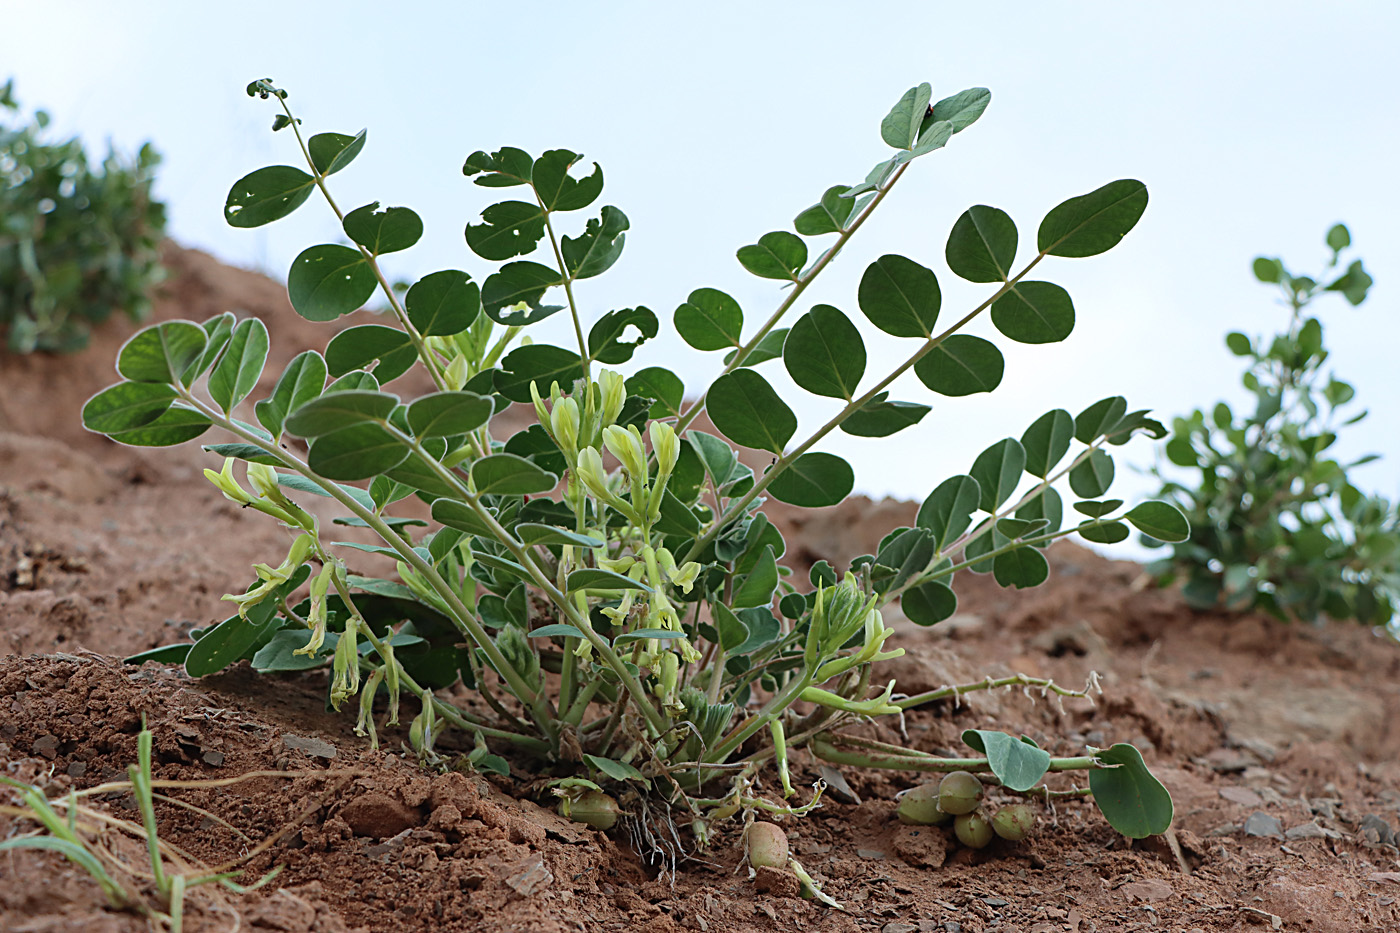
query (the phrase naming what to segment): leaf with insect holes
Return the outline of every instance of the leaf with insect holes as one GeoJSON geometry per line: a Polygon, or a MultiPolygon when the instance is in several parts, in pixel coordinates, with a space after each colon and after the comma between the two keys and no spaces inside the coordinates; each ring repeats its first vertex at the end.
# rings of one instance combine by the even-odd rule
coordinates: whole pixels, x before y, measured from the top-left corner
{"type": "Polygon", "coordinates": [[[288,294],[295,311],[309,321],[329,321],[362,308],[377,286],[375,273],[358,250],[333,244],[309,247],[297,256],[288,275],[288,294]]]}
{"type": "Polygon", "coordinates": [[[505,201],[489,206],[481,212],[481,224],[468,224],[465,228],[465,239],[472,251],[482,258],[494,261],[501,261],[532,252],[544,235],[546,227],[545,212],[536,204],[520,201],[505,201]]]}
{"type": "Polygon", "coordinates": [[[417,213],[406,207],[389,207],[381,210],[377,201],[355,209],[345,216],[342,226],[348,236],[356,243],[377,255],[408,249],[417,243],[423,232],[423,222],[417,213]]]}
{"type": "Polygon", "coordinates": [[[231,227],[250,228],[261,226],[287,216],[308,199],[314,187],[315,179],[304,171],[290,166],[269,166],[255,171],[239,179],[230,189],[224,210],[225,219],[231,227]]]}
{"type": "Polygon", "coordinates": [[[406,310],[410,321],[422,336],[451,336],[462,332],[472,325],[480,314],[482,301],[480,288],[467,273],[457,270],[442,270],[425,276],[410,287],[405,297],[406,310]]]}
{"type": "Polygon", "coordinates": [[[308,142],[308,152],[317,171],[326,176],[336,173],[349,165],[363,149],[367,138],[367,130],[363,129],[353,136],[330,132],[313,135],[308,142]]]}

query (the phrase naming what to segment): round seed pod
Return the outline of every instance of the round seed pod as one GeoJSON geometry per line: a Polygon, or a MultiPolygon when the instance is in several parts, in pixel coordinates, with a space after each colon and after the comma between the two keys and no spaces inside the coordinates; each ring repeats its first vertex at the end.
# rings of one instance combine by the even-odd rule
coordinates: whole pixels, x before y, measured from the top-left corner
{"type": "Polygon", "coordinates": [[[616,801],[609,795],[600,791],[587,791],[575,800],[562,799],[558,808],[561,815],[565,817],[600,830],[610,829],[616,824],[621,811],[616,801]]]}
{"type": "Polygon", "coordinates": [[[764,822],[755,822],[749,826],[746,832],[746,840],[749,864],[756,869],[762,867],[786,869],[789,857],[789,843],[785,832],[775,824],[764,822]]]}
{"type": "Polygon", "coordinates": [[[986,847],[994,837],[994,832],[990,822],[980,811],[958,815],[954,821],[954,830],[957,837],[963,844],[971,848],[978,849],[986,847]]]}
{"type": "Polygon", "coordinates": [[[974,775],[965,771],[956,771],[948,774],[943,778],[939,786],[939,806],[944,812],[956,815],[968,814],[976,809],[981,799],[983,788],[981,781],[974,775]]]}
{"type": "Polygon", "coordinates": [[[939,808],[940,786],[933,783],[926,783],[907,791],[900,799],[896,813],[897,819],[907,825],[945,825],[953,820],[953,815],[939,808]]]}
{"type": "Polygon", "coordinates": [[[992,819],[992,827],[996,835],[1006,840],[1015,842],[1023,840],[1032,830],[1035,824],[1036,817],[1032,808],[1025,804],[1013,804],[1001,808],[992,819]]]}

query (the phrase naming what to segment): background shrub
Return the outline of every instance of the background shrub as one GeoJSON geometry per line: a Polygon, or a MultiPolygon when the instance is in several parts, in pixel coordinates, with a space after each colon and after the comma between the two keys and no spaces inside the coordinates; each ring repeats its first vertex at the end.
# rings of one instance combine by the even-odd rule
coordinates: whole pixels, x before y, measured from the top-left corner
{"type": "Polygon", "coordinates": [[[165,206],[150,194],[160,156],[148,142],[129,160],[110,146],[99,170],[90,166],[81,139],[44,140],[49,115],[40,109],[29,122],[21,121],[11,81],[0,89],[0,326],[12,351],[23,353],[39,350],[69,352],[85,345],[89,328],[119,309],[138,321],[149,311],[148,289],[163,276],[156,251],[165,227],[165,206]]]}

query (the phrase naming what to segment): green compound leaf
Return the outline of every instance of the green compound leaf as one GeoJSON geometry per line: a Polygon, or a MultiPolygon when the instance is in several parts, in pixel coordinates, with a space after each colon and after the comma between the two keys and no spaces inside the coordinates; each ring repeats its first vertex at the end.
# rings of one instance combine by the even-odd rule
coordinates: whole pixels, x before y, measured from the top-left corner
{"type": "Polygon", "coordinates": [[[1147,768],[1139,751],[1132,745],[1120,743],[1096,754],[1100,760],[1115,767],[1090,770],[1089,781],[1095,800],[1104,816],[1113,828],[1128,838],[1141,838],[1165,832],[1170,826],[1173,818],[1173,805],[1170,794],[1147,768]]]}
{"type": "Polygon", "coordinates": [[[796,235],[783,231],[775,231],[762,235],[757,244],[741,247],[737,252],[737,258],[743,267],[753,274],[765,278],[796,281],[798,271],[805,265],[808,253],[805,243],[796,235]]]}
{"type": "Polygon", "coordinates": [[[906,92],[881,122],[881,138],[890,146],[897,149],[911,149],[918,138],[922,123],[927,113],[932,93],[931,84],[924,82],[906,92]]]}
{"type": "Polygon", "coordinates": [[[979,507],[984,511],[993,512],[1010,498],[1020,480],[1026,461],[1025,450],[1019,442],[1011,438],[1006,438],[990,446],[978,455],[970,471],[971,475],[978,483],[980,490],[979,507]]]}
{"type": "Polygon", "coordinates": [[[481,290],[467,273],[457,270],[442,270],[427,275],[410,287],[405,297],[406,309],[409,320],[422,336],[450,336],[463,332],[476,321],[481,311],[481,290]]]}
{"type": "MultiPolygon", "coordinates": [[[[734,609],[752,608],[770,605],[779,581],[779,576],[772,546],[765,544],[755,566],[745,577],[743,582],[733,594],[731,605],[734,609]]],[[[746,631],[743,637],[738,639],[737,644],[741,644],[747,637],[746,631]]]]}
{"type": "Polygon", "coordinates": [[[841,197],[850,190],[849,186],[839,185],[830,188],[823,194],[819,203],[801,212],[794,220],[794,227],[798,233],[807,236],[815,236],[827,233],[840,232],[855,209],[855,200],[841,197]]]}
{"type": "Polygon", "coordinates": [[[624,381],[629,394],[653,399],[654,403],[649,413],[650,418],[655,419],[679,416],[684,394],[683,381],[672,372],[662,367],[649,367],[639,371],[624,381]]]}
{"type": "Polygon", "coordinates": [[[965,280],[979,283],[1004,282],[1008,280],[1018,245],[1018,234],[1016,226],[1008,214],[996,208],[984,205],[976,205],[963,213],[953,226],[945,250],[945,257],[950,270],[965,280]]]}
{"type": "Polygon", "coordinates": [[[655,314],[646,307],[640,306],[633,309],[624,309],[608,312],[601,317],[589,331],[588,341],[589,353],[594,360],[610,365],[617,365],[628,361],[642,344],[656,336],[659,330],[659,323],[655,314]],[[630,341],[623,339],[630,327],[635,328],[636,338],[630,341]]]}
{"type": "Polygon", "coordinates": [[[1041,252],[1056,256],[1078,258],[1093,256],[1111,249],[1135,226],[1149,203],[1146,185],[1136,180],[1126,179],[1109,183],[1088,194],[1067,200],[1050,211],[1041,223],[1038,234],[1038,247],[1041,252]]]}
{"type": "Polygon", "coordinates": [[[972,476],[960,475],[945,480],[928,496],[919,509],[916,520],[916,526],[930,530],[933,534],[935,550],[941,552],[970,526],[972,513],[977,509],[982,496],[980,485],[972,476]]]}
{"type": "Polygon", "coordinates": [[[1107,545],[1118,543],[1127,539],[1130,533],[1128,526],[1120,521],[1112,521],[1107,523],[1083,522],[1077,529],[1081,537],[1090,542],[1107,545]]]}
{"type": "Polygon", "coordinates": [[[231,333],[226,351],[209,376],[208,390],[211,397],[226,414],[243,401],[256,385],[265,365],[269,346],[268,331],[260,319],[248,318],[238,323],[231,333]]]}
{"type": "Polygon", "coordinates": [[[958,598],[950,586],[940,582],[929,582],[910,588],[900,598],[901,610],[910,621],[921,626],[931,626],[949,618],[956,612],[958,598]]]}
{"type": "Polygon", "coordinates": [[[205,346],[197,358],[183,372],[180,380],[183,385],[189,386],[215,363],[231,337],[233,328],[237,322],[232,312],[225,312],[207,319],[200,325],[208,336],[205,346]]]}
{"type": "Polygon", "coordinates": [[[1075,510],[1091,518],[1099,518],[1110,514],[1119,508],[1125,503],[1120,498],[1100,501],[1083,501],[1072,504],[1075,510]]]}
{"type": "Polygon", "coordinates": [[[527,546],[542,545],[571,545],[588,548],[604,547],[606,542],[590,536],[570,531],[556,526],[536,523],[522,523],[515,526],[514,531],[519,540],[527,546]]]}
{"type": "MultiPolygon", "coordinates": [[[[1015,516],[1020,520],[1044,522],[1042,532],[1053,533],[1060,530],[1063,520],[1063,501],[1058,491],[1053,487],[1046,487],[1040,494],[1017,510],[1015,516]]],[[[1050,542],[1041,542],[1035,547],[1048,547],[1050,542]]]]}
{"type": "Polygon", "coordinates": [[[432,503],[431,512],[433,520],[445,526],[476,536],[488,538],[494,537],[493,532],[480,516],[465,503],[453,498],[439,498],[432,503]]]}
{"type": "Polygon", "coordinates": [[[421,397],[409,405],[407,414],[408,424],[415,437],[446,437],[469,432],[488,422],[493,412],[493,403],[490,397],[462,391],[444,391],[421,397]]]}
{"type": "Polygon", "coordinates": [[[749,628],[730,608],[721,602],[713,602],[711,606],[711,612],[714,623],[719,636],[721,647],[727,652],[731,652],[745,643],[749,637],[749,628]]]}
{"type": "Polygon", "coordinates": [[[576,380],[582,377],[582,366],[578,352],[544,344],[534,344],[515,348],[502,359],[502,369],[495,377],[495,391],[511,401],[523,403],[531,401],[530,384],[534,380],[541,395],[548,395],[553,383],[557,382],[563,392],[570,392],[576,380]]]}
{"type": "Polygon", "coordinates": [[[954,133],[960,132],[978,120],[989,104],[991,96],[989,89],[981,87],[967,89],[939,101],[933,105],[932,110],[924,119],[921,128],[921,135],[935,122],[946,121],[952,123],[954,133]]]}
{"type": "Polygon", "coordinates": [[[423,232],[423,222],[417,213],[407,207],[390,207],[380,210],[377,200],[352,211],[344,217],[343,228],[352,241],[364,247],[373,254],[380,255],[410,248],[418,242],[423,232]]]}
{"type": "Polygon", "coordinates": [[[308,143],[308,150],[316,170],[325,176],[333,174],[348,166],[362,150],[367,138],[367,130],[363,129],[353,136],[335,133],[323,133],[312,136],[308,143]]]}
{"type": "Polygon", "coordinates": [[[368,369],[370,364],[378,360],[373,372],[381,385],[392,381],[411,369],[418,359],[418,353],[407,333],[396,328],[383,325],[372,324],[351,327],[334,336],[326,347],[325,359],[329,374],[338,377],[353,370],[368,369]]]}
{"type": "Polygon", "coordinates": [[[465,161],[462,172],[466,177],[481,175],[473,179],[474,184],[485,187],[507,187],[529,184],[533,169],[533,160],[527,153],[517,148],[504,147],[494,153],[489,154],[483,151],[473,152],[465,161]]]}
{"type": "Polygon", "coordinates": [[[190,321],[179,320],[162,323],[144,328],[131,337],[122,347],[117,358],[117,371],[125,378],[135,382],[174,384],[200,355],[208,340],[208,334],[201,326],[190,321]]]}
{"type": "MultiPolygon", "coordinates": [[[[331,493],[322,488],[318,483],[300,474],[279,472],[277,478],[279,486],[301,492],[305,492],[327,498],[331,497],[331,493]]],[[[364,508],[371,511],[376,509],[372,496],[364,490],[359,488],[336,483],[334,485],[364,508]]]]}
{"type": "Polygon", "coordinates": [[[108,433],[111,439],[120,443],[132,446],[157,447],[178,445],[202,435],[211,425],[210,420],[204,415],[177,402],[154,420],[142,426],[108,433]]]}
{"type": "Polygon", "coordinates": [[[915,373],[928,388],[945,396],[956,397],[994,390],[1000,383],[1004,370],[1004,358],[994,344],[982,338],[968,335],[955,334],[948,337],[915,364],[915,373]]]}
{"type": "Polygon", "coordinates": [[[298,436],[311,438],[367,422],[384,422],[399,403],[399,397],[393,394],[359,390],[349,390],[325,394],[309,401],[293,410],[285,419],[284,430],[298,436]]]}
{"type": "Polygon", "coordinates": [[[931,410],[930,406],[915,403],[898,401],[887,401],[888,392],[881,392],[841,423],[840,428],[843,432],[860,437],[885,437],[918,423],[931,410]]]}
{"type": "Polygon", "coordinates": [[[153,422],[169,409],[178,395],[171,386],[158,383],[121,382],[98,393],[86,402],[82,411],[82,422],[89,431],[105,434],[133,429],[153,422]]]}
{"type": "Polygon", "coordinates": [[[1103,495],[1114,481],[1115,467],[1112,457],[1101,449],[1094,449],[1087,458],[1072,468],[1069,475],[1071,487],[1075,494],[1083,498],[1092,499],[1103,495]]]}
{"type": "Polygon", "coordinates": [[[1041,344],[1061,341],[1068,337],[1074,327],[1075,314],[1071,298],[1065,289],[1052,283],[1036,281],[1018,283],[991,305],[991,318],[997,329],[1008,338],[1025,344],[1041,344]]]}
{"type": "Polygon", "coordinates": [[[574,279],[584,279],[596,276],[608,270],[620,256],[625,244],[625,231],[629,229],[629,220],[623,212],[614,206],[608,205],[601,209],[600,217],[588,221],[583,234],[575,239],[564,235],[561,248],[566,268],[574,279]]]}
{"type": "Polygon", "coordinates": [[[480,292],[484,310],[495,322],[509,326],[524,326],[535,323],[561,310],[564,306],[542,305],[540,300],[548,289],[563,282],[557,271],[541,264],[527,261],[511,262],[487,278],[480,292]],[[526,309],[514,307],[524,302],[526,309]]]}
{"type": "Polygon", "coordinates": [[[294,308],[303,318],[313,321],[330,321],[361,308],[373,293],[377,285],[375,274],[358,250],[338,245],[325,244],[307,248],[295,258],[288,276],[288,294],[294,308]]]}
{"type": "Polygon", "coordinates": [[[1104,435],[1121,421],[1127,410],[1127,400],[1120,395],[1103,399],[1089,406],[1075,418],[1075,438],[1087,444],[1104,435]]]}
{"type": "Polygon", "coordinates": [[[357,424],[317,436],[310,446],[307,459],[309,467],[319,475],[328,479],[349,481],[369,479],[392,469],[404,461],[410,454],[409,448],[378,423],[367,422],[357,424]]]}
{"type": "Polygon", "coordinates": [[[235,182],[227,196],[224,214],[227,224],[237,228],[251,228],[264,225],[288,215],[308,199],[313,189],[315,179],[305,172],[290,166],[271,166],[254,171],[235,182]]]}
{"type": "Polygon", "coordinates": [[[307,350],[294,357],[284,370],[269,398],[256,403],[254,409],[258,421],[275,439],[281,435],[286,414],[321,394],[327,377],[327,367],[321,355],[313,350],[307,350]]]}
{"type": "Polygon", "coordinates": [[[774,498],[790,504],[808,508],[826,507],[840,503],[851,493],[854,485],[854,472],[850,465],[840,457],[828,453],[811,452],[803,454],[769,484],[768,491],[774,498]]]}
{"type": "Polygon", "coordinates": [[[479,495],[522,495],[548,492],[556,486],[559,478],[556,474],[544,470],[525,458],[510,453],[499,453],[490,455],[474,462],[471,469],[471,477],[479,495]]]}
{"type": "Polygon", "coordinates": [[[595,162],[592,174],[580,180],[569,175],[569,169],[580,161],[584,156],[564,149],[546,151],[534,163],[532,171],[532,182],[541,201],[547,209],[557,211],[572,211],[587,207],[598,197],[603,187],[603,176],[601,168],[595,162]]]}
{"type": "Polygon", "coordinates": [[[1074,420],[1067,411],[1056,409],[1046,413],[1036,420],[1022,435],[1021,442],[1026,454],[1026,471],[1032,475],[1044,479],[1058,463],[1069,449],[1074,434],[1074,420]]]}
{"type": "Polygon", "coordinates": [[[797,429],[797,417],[761,375],[749,369],[740,369],[718,377],[707,393],[708,410],[714,424],[724,435],[737,444],[780,454],[797,429]]]}
{"type": "Polygon", "coordinates": [[[941,290],[933,271],[903,256],[888,254],[875,261],[865,271],[858,289],[858,300],[861,310],[874,325],[886,333],[900,337],[931,337],[941,306],[941,290]]]}
{"type": "Polygon", "coordinates": [[[994,560],[993,567],[994,577],[1001,587],[1031,588],[1038,586],[1046,580],[1049,572],[1048,563],[1040,550],[1031,546],[1025,546],[998,555],[994,560]]]}
{"type": "Polygon", "coordinates": [[[1022,792],[1030,790],[1043,778],[1049,767],[1051,758],[1048,752],[1006,733],[986,730],[965,730],[962,735],[963,742],[987,758],[989,765],[995,776],[1009,789],[1022,792]]]}
{"type": "MultiPolygon", "coordinates": [[[[768,332],[750,352],[739,365],[743,367],[755,366],[773,359],[782,357],[785,344],[790,328],[777,328],[768,332]]],[[[729,365],[739,352],[735,349],[727,353],[724,358],[725,365],[729,365]]]]}
{"type": "Polygon", "coordinates": [[[1190,537],[1190,525],[1186,517],[1176,508],[1168,503],[1157,501],[1140,503],[1123,516],[1143,533],[1158,540],[1170,543],[1185,541],[1190,537]]]}
{"type": "Polygon", "coordinates": [[[255,445],[240,442],[208,445],[204,445],[201,449],[225,457],[232,457],[248,462],[276,466],[281,464],[281,459],[267,453],[255,445]]]}
{"type": "Polygon", "coordinates": [[[794,382],[803,389],[821,396],[851,400],[866,368],[866,351],[859,331],[846,315],[833,306],[822,304],[814,307],[792,327],[785,341],[783,352],[784,363],[794,382]]]}
{"type": "Polygon", "coordinates": [[[501,261],[533,252],[546,230],[545,212],[536,204],[519,201],[504,201],[488,207],[481,212],[483,223],[465,225],[465,239],[472,251],[482,258],[494,261],[501,261]]]}
{"type": "Polygon", "coordinates": [[[686,302],[677,308],[674,315],[674,325],[681,337],[693,348],[704,351],[743,347],[741,336],[743,321],[742,310],[736,301],[726,293],[712,288],[702,288],[691,292],[686,302]]]}
{"type": "Polygon", "coordinates": [[[601,568],[586,568],[571,572],[567,578],[567,591],[571,593],[581,590],[634,590],[644,592],[651,592],[651,588],[641,581],[601,568]]]}

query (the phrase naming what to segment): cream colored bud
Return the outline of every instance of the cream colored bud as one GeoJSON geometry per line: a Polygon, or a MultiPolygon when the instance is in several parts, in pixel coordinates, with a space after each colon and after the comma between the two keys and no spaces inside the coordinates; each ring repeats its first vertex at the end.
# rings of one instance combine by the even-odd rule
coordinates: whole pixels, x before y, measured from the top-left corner
{"type": "Polygon", "coordinates": [[[679,458],[679,441],[673,428],[667,423],[660,421],[652,421],[649,426],[649,431],[653,448],[656,454],[658,466],[658,476],[669,477],[673,471],[679,458]]]}
{"type": "Polygon", "coordinates": [[[646,457],[639,434],[634,427],[630,431],[614,424],[604,429],[604,442],[608,449],[619,461],[627,472],[634,488],[645,484],[647,476],[646,457]]]}
{"type": "Polygon", "coordinates": [[[608,487],[607,476],[604,470],[601,455],[594,447],[586,447],[579,452],[576,474],[591,493],[601,498],[610,499],[614,497],[608,487]]]}
{"type": "Polygon", "coordinates": [[[580,417],[577,402],[571,397],[565,397],[555,405],[550,415],[550,423],[555,441],[570,461],[576,458],[577,447],[580,430],[580,417]]]}
{"type": "Polygon", "coordinates": [[[468,379],[468,362],[464,356],[456,355],[446,367],[444,374],[444,382],[447,389],[451,391],[460,391],[468,379]]]}
{"type": "Polygon", "coordinates": [[[625,378],[620,374],[609,370],[603,370],[599,373],[598,382],[602,397],[602,425],[606,427],[614,424],[622,409],[626,396],[625,378]]]}
{"type": "Polygon", "coordinates": [[[279,488],[276,469],[267,464],[249,463],[247,467],[247,478],[250,485],[259,496],[280,501],[282,496],[279,488]]]}

